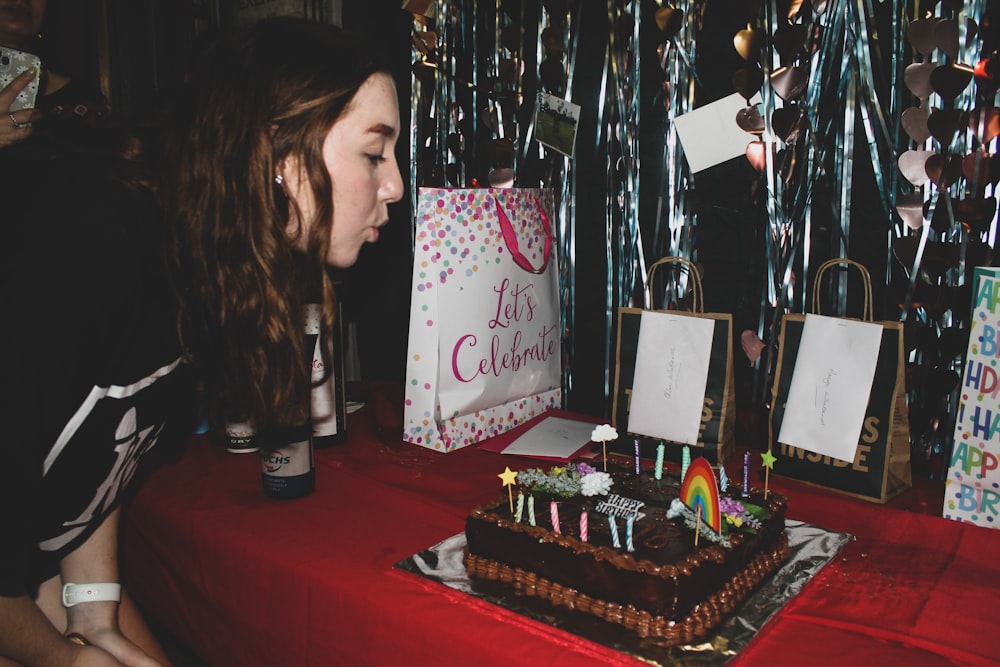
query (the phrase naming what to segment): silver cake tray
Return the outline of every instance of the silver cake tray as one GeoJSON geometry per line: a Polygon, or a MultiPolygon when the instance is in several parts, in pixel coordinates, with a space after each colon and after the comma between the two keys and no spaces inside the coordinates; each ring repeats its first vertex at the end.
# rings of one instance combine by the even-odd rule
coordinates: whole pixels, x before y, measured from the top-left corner
{"type": "Polygon", "coordinates": [[[496,582],[473,580],[468,575],[463,562],[463,553],[466,543],[464,531],[398,563],[397,567],[515,612],[662,667],[673,665],[723,665],[744,648],[771,617],[781,609],[823,567],[853,538],[850,534],[828,530],[798,521],[786,520],[786,530],[789,540],[789,558],[777,571],[767,578],[743,603],[738,611],[716,628],[713,635],[700,644],[667,647],[657,638],[640,638],[622,627],[582,613],[554,606],[535,598],[515,595],[496,582]]]}

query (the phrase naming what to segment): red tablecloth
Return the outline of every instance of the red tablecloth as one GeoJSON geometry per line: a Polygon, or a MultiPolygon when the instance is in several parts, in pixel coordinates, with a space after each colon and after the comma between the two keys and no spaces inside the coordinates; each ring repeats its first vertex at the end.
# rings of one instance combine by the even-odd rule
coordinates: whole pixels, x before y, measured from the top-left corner
{"type": "MultiPolygon", "coordinates": [[[[641,665],[637,660],[393,567],[399,561],[461,531],[468,509],[503,492],[497,475],[507,464],[514,470],[546,464],[468,448],[445,455],[409,445],[376,430],[376,411],[369,406],[350,418],[348,442],[316,453],[317,491],[296,501],[275,501],[262,495],[257,456],[231,454],[196,437],[181,462],[163,467],[154,474],[125,513],[123,567],[127,584],[145,608],[213,667],[368,665],[641,665]]],[[[773,477],[770,486],[790,496],[790,517],[857,537],[761,630],[730,665],[876,664],[917,666],[950,664],[995,665],[1000,657],[1000,623],[995,603],[1000,599],[1000,532],[940,519],[941,485],[925,482],[883,507],[773,477]]]]}

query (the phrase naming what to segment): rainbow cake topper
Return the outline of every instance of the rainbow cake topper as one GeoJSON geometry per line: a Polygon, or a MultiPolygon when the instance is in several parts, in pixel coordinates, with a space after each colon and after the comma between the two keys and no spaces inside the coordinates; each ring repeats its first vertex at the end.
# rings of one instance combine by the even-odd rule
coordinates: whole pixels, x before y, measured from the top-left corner
{"type": "Polygon", "coordinates": [[[683,480],[680,493],[680,500],[693,511],[701,516],[701,521],[719,534],[722,530],[722,517],[719,492],[714,472],[709,461],[702,456],[692,461],[688,468],[683,480]]]}

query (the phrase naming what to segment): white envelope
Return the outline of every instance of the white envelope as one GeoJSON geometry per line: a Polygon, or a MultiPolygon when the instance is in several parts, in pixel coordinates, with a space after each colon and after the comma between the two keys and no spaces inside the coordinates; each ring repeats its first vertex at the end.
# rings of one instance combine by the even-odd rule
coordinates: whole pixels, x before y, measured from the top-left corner
{"type": "Polygon", "coordinates": [[[684,444],[696,444],[700,429],[715,323],[712,319],[685,316],[655,311],[642,312],[637,347],[636,363],[628,416],[628,432],[684,444]]]}
{"type": "Polygon", "coordinates": [[[883,327],[878,324],[810,314],[806,316],[790,385],[788,398],[778,438],[778,442],[853,463],[866,413],[882,338],[883,327]]]}

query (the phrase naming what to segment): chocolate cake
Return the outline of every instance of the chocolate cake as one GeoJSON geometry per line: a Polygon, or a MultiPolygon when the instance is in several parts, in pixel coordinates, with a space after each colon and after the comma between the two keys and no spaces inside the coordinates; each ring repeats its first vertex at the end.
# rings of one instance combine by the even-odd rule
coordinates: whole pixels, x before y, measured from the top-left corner
{"type": "Polygon", "coordinates": [[[666,645],[690,643],[706,638],[710,630],[730,615],[762,580],[777,569],[789,554],[785,526],[786,497],[754,491],[743,497],[740,487],[732,487],[719,495],[725,527],[717,533],[701,524],[692,511],[679,506],[679,479],[656,479],[649,473],[613,472],[614,493],[607,496],[555,495],[538,488],[522,488],[514,512],[507,496],[474,509],[466,520],[466,566],[471,577],[501,582],[517,592],[619,624],[642,637],[656,637],[666,645]],[[556,501],[556,516],[550,512],[550,502],[556,501]],[[525,500],[534,512],[525,513],[525,500]],[[581,529],[586,529],[586,542],[581,537],[581,529]],[[695,528],[700,536],[695,546],[695,528]],[[579,519],[585,513],[585,526],[579,519]]]}

